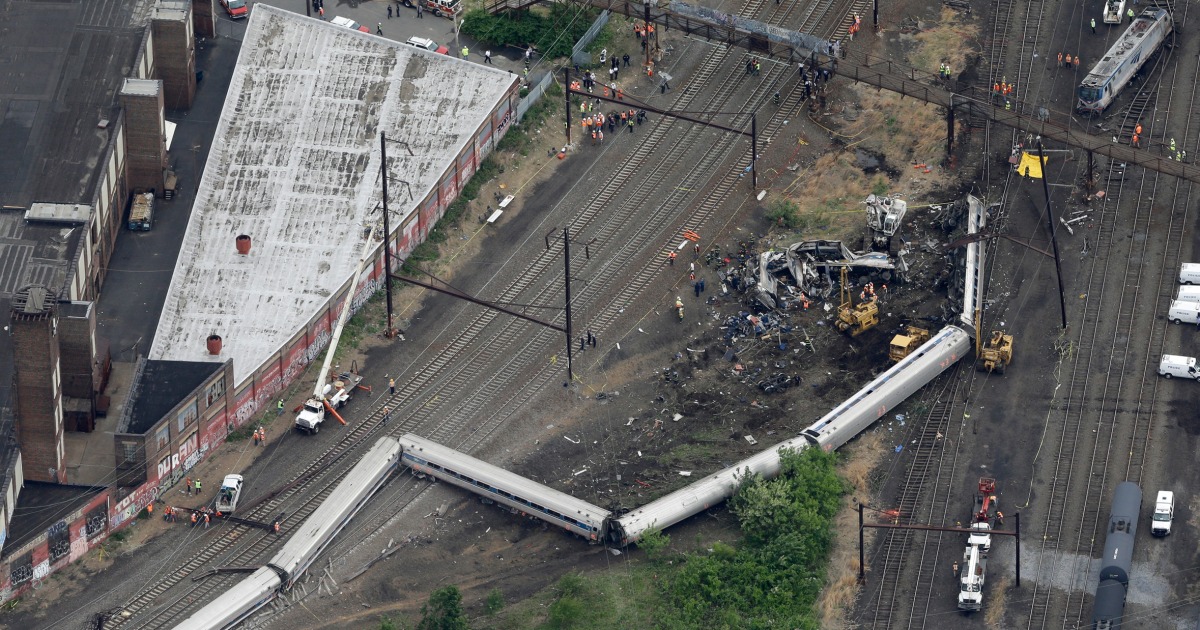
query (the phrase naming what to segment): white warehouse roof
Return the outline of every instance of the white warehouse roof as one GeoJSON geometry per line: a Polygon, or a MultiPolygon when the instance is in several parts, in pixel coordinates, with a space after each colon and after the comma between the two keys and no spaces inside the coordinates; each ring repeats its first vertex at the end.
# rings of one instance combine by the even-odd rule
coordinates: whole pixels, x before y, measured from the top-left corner
{"type": "Polygon", "coordinates": [[[409,183],[391,186],[392,230],[396,229],[437,184],[516,80],[511,73],[445,56],[258,3],[254,6],[149,356],[157,360],[220,361],[234,358],[235,382],[239,386],[310,321],[351,276],[360,254],[364,224],[379,217],[379,131],[400,143],[388,149],[392,177],[409,183]],[[214,332],[225,339],[220,357],[207,355],[205,339],[214,332]],[[250,256],[237,255],[234,240],[242,233],[254,239],[250,256]]]}

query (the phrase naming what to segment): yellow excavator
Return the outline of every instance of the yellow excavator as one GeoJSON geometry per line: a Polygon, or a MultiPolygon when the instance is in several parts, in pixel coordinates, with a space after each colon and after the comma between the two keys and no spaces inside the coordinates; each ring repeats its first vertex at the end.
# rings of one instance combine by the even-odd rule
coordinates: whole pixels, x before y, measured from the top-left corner
{"type": "Polygon", "coordinates": [[[857,336],[878,324],[878,306],[874,298],[862,301],[858,306],[853,304],[851,291],[848,280],[848,269],[842,266],[840,278],[840,293],[841,303],[839,307],[836,325],[840,331],[847,332],[852,336],[857,336]]]}
{"type": "Polygon", "coordinates": [[[981,371],[994,372],[1004,374],[1012,359],[1014,337],[1000,330],[993,331],[990,338],[983,346],[979,354],[980,361],[978,366],[981,371]]]}
{"type": "Polygon", "coordinates": [[[930,339],[931,334],[928,330],[909,325],[904,332],[894,336],[889,346],[889,359],[894,362],[898,362],[906,357],[917,348],[930,339]]]}

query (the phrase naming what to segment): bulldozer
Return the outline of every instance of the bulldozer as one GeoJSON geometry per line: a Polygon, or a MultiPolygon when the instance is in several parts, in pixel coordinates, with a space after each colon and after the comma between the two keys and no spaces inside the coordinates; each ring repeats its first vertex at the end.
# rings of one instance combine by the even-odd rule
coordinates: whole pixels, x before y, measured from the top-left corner
{"type": "Polygon", "coordinates": [[[894,362],[899,362],[924,343],[930,339],[931,334],[928,330],[909,325],[904,332],[894,336],[889,346],[889,359],[894,362]]]}
{"type": "Polygon", "coordinates": [[[848,281],[848,269],[842,266],[840,278],[840,294],[841,302],[839,307],[836,325],[840,331],[847,332],[852,336],[857,336],[878,324],[878,305],[874,299],[865,300],[856,306],[853,304],[851,292],[848,281]]]}
{"type": "Polygon", "coordinates": [[[980,353],[980,361],[978,366],[981,371],[993,372],[1004,374],[1009,362],[1011,364],[1014,339],[1013,335],[1005,334],[1003,330],[992,331],[990,339],[984,345],[980,353]]]}

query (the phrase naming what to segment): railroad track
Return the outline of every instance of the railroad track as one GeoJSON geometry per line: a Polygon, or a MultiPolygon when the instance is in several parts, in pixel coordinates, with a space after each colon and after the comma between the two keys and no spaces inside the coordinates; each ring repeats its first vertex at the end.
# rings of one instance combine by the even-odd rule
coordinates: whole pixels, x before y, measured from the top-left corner
{"type": "MultiPolygon", "coordinates": [[[[951,434],[952,420],[962,417],[960,392],[964,381],[963,372],[971,367],[967,362],[960,362],[957,366],[938,377],[925,391],[930,392],[931,406],[919,425],[914,423],[915,438],[908,436],[903,440],[910,457],[894,503],[888,505],[899,513],[890,517],[896,522],[919,523],[946,522],[948,506],[944,498],[934,501],[931,493],[950,484],[942,477],[955,475],[954,466],[946,464],[946,436],[951,434]]],[[[923,627],[924,611],[929,599],[929,588],[920,596],[914,596],[913,578],[918,585],[924,576],[932,589],[932,578],[938,555],[934,553],[920,561],[916,577],[905,572],[905,567],[914,549],[914,541],[927,551],[931,543],[928,534],[922,535],[907,529],[885,529],[881,541],[872,558],[873,569],[870,575],[877,583],[873,590],[871,610],[861,621],[870,620],[870,627],[882,629],[923,627]]],[[[957,459],[956,449],[950,457],[957,459]]]]}
{"type": "MultiPolygon", "coordinates": [[[[272,522],[289,500],[302,495],[306,500],[296,510],[286,513],[285,524],[297,525],[321,503],[309,497],[319,496],[322,500],[340,480],[340,473],[332,474],[343,463],[354,464],[355,447],[374,434],[383,414],[376,412],[350,428],[332,445],[309,465],[274,492],[242,505],[239,517],[262,522],[272,522]]],[[[121,628],[140,614],[152,611],[158,599],[183,580],[219,558],[226,565],[234,565],[243,560],[251,561],[261,559],[279,539],[273,534],[243,524],[229,524],[224,534],[206,542],[205,546],[171,571],[163,575],[159,581],[127,602],[104,623],[106,629],[121,628]]],[[[202,594],[211,592],[205,581],[199,588],[202,594]]],[[[178,621],[178,617],[168,617],[165,622],[178,621]]],[[[172,602],[168,609],[176,611],[176,603],[172,602]]],[[[289,528],[285,526],[281,532],[286,535],[289,528]]],[[[217,528],[224,524],[218,520],[217,528]]]]}
{"type": "MultiPolygon", "coordinates": [[[[1124,479],[1132,469],[1114,470],[1113,452],[1128,453],[1130,461],[1144,462],[1152,418],[1136,416],[1132,430],[1125,425],[1128,396],[1145,396],[1153,358],[1148,351],[1155,343],[1160,294],[1151,295],[1154,303],[1148,306],[1142,290],[1151,258],[1159,259],[1157,283],[1147,283],[1159,290],[1170,278],[1169,266],[1179,258],[1184,220],[1171,213],[1167,244],[1176,239],[1176,252],[1173,257],[1150,236],[1162,210],[1154,207],[1163,176],[1140,171],[1137,181],[1130,183],[1125,165],[1110,163],[1106,179],[1111,185],[1097,225],[1079,334],[1073,345],[1072,367],[1050,485],[1049,501],[1029,611],[1028,629],[1057,626],[1060,613],[1063,625],[1086,623],[1086,595],[1095,586],[1078,577],[1069,588],[1049,582],[1055,565],[1070,564],[1075,576],[1088,576],[1088,561],[1096,544],[1103,544],[1102,521],[1106,487],[1124,479]],[[1146,353],[1139,356],[1128,347],[1136,330],[1151,330],[1146,353]],[[1134,212],[1121,211],[1121,199],[1132,195],[1134,212]],[[1114,260],[1124,259],[1123,268],[1112,269],[1114,260]],[[1130,376],[1139,362],[1136,379],[1130,376]]],[[[1158,83],[1144,95],[1136,95],[1124,112],[1120,128],[1131,128],[1157,100],[1158,83]]],[[[1150,386],[1151,405],[1159,385],[1150,386]]],[[[1185,184],[1176,181],[1176,195],[1185,184]]],[[[1159,59],[1164,68],[1170,59],[1159,59]]],[[[1169,106],[1164,116],[1170,120],[1169,106]]]]}
{"type": "MultiPolygon", "coordinates": [[[[559,371],[545,365],[519,387],[513,387],[512,378],[481,379],[485,369],[492,370],[504,354],[510,358],[499,373],[527,376],[520,368],[521,357],[536,356],[528,353],[535,344],[532,336],[525,327],[508,322],[496,333],[489,326],[496,317],[489,311],[476,316],[450,344],[441,348],[413,378],[400,381],[396,395],[383,396],[364,420],[351,427],[334,446],[267,500],[241,509],[251,519],[270,520],[286,501],[304,494],[309,498],[288,516],[288,522],[300,522],[326,494],[349,463],[343,461],[346,455],[376,432],[386,407],[391,409],[391,418],[404,418],[388,427],[397,433],[433,426],[434,439],[454,436],[469,420],[486,414],[486,407],[499,408],[462,442],[470,448],[478,444],[512,413],[512,408],[533,395],[559,371]],[[460,392],[482,379],[485,385],[446,415],[442,394],[460,392]],[[317,493],[311,487],[319,471],[327,471],[330,481],[317,493]],[[497,405],[504,391],[516,392],[497,405]],[[489,343],[479,343],[486,330],[489,343]]],[[[116,629],[158,606],[156,618],[145,623],[145,627],[158,627],[159,619],[174,620],[228,580],[212,579],[196,591],[179,596],[164,606],[156,602],[186,577],[218,559],[225,564],[265,560],[275,538],[267,535],[236,551],[231,558],[228,553],[252,530],[244,526],[236,526],[151,588],[134,597],[104,625],[116,629]]],[[[690,141],[679,143],[664,142],[673,125],[652,125],[649,138],[639,138],[645,145],[681,148],[667,158],[655,157],[654,168],[646,168],[655,153],[644,152],[627,164],[609,190],[634,191],[633,200],[651,196],[656,178],[681,163],[699,141],[698,134],[688,134],[690,141]],[[641,182],[630,183],[635,174],[641,177],[641,182]]],[[[639,203],[614,204],[615,191],[588,205],[576,220],[576,226],[591,227],[591,223],[605,218],[612,227],[629,221],[639,203]],[[604,213],[613,206],[629,209],[625,214],[604,213]]],[[[719,50],[703,62],[694,83],[702,86],[718,80],[719,92],[702,94],[716,104],[726,101],[734,94],[736,68],[721,80],[714,79],[729,55],[719,50]]],[[[558,264],[553,250],[540,257],[499,297],[523,295],[558,264]]],[[[725,158],[724,154],[712,151],[688,173],[695,181],[725,158]]],[[[672,206],[664,203],[656,216],[663,220],[687,205],[680,199],[672,206]]],[[[653,273],[643,273],[637,287],[644,288],[660,274],[656,268],[653,273]]],[[[753,93],[756,100],[763,100],[768,81],[762,81],[753,93]]],[[[720,199],[712,199],[711,210],[696,216],[702,220],[714,213],[720,199]]],[[[700,95],[699,89],[692,89],[684,100],[684,105],[700,95]]],[[[646,226],[661,231],[662,224],[646,226]]],[[[761,8],[766,2],[762,0],[753,6],[761,8]]],[[[618,232],[610,226],[609,235],[618,232]]]]}

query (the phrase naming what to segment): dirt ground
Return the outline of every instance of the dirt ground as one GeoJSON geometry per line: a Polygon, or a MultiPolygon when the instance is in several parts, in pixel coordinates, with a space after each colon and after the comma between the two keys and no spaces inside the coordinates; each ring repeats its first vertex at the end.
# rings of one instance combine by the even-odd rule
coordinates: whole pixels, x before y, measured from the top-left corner
{"type": "MultiPolygon", "coordinates": [[[[699,256],[681,255],[675,282],[686,304],[683,323],[659,303],[626,317],[621,351],[600,349],[580,354],[582,381],[574,389],[549,392],[530,405],[530,414],[478,455],[615,511],[635,507],[798,433],[887,366],[887,344],[895,330],[909,322],[939,327],[952,260],[930,244],[948,240],[935,221],[939,211],[924,206],[960,197],[964,174],[939,168],[941,120],[937,111],[835,80],[829,110],[791,122],[762,157],[768,194],[796,201],[807,220],[803,232],[768,226],[757,203],[739,205],[715,241],[699,256]],[[881,325],[853,339],[832,328],[838,298],[778,312],[783,325],[763,335],[731,335],[726,326],[755,310],[747,297],[722,288],[720,274],[735,264],[744,241],[757,252],[811,238],[842,238],[857,250],[864,220],[861,199],[878,187],[905,195],[911,208],[905,229],[913,272],[907,283],[892,281],[881,299],[881,325]],[[764,393],[758,383],[780,374],[800,382],[782,392],[764,393]],[[686,270],[693,261],[707,285],[703,296],[694,297],[686,270]],[[712,247],[724,254],[714,260],[705,255],[712,247]],[[880,111],[894,112],[886,121],[877,118],[880,111]]],[[[339,588],[337,596],[305,601],[282,615],[275,625],[322,628],[372,626],[384,614],[412,621],[431,590],[450,583],[458,585],[471,616],[482,615],[485,596],[498,587],[510,604],[540,592],[568,571],[595,571],[641,560],[640,552],[628,549],[617,565],[610,554],[454,492],[444,493],[449,516],[412,534],[408,548],[339,588]]],[[[486,228],[474,220],[497,192],[534,191],[567,164],[535,148],[526,155],[498,155],[506,170],[484,186],[432,268],[449,280],[484,253],[486,228]]],[[[171,530],[157,518],[137,523],[124,543],[113,543],[59,574],[25,603],[44,615],[53,602],[82,588],[118,559],[171,530]]],[[[854,486],[838,529],[848,532],[852,503],[873,493],[872,472],[888,448],[879,434],[871,432],[848,448],[844,470],[854,486]]],[[[840,627],[842,610],[855,597],[853,542],[839,537],[822,606],[828,627],[840,627]]],[[[676,549],[693,549],[739,536],[735,520],[719,507],[668,531],[676,549]]],[[[243,469],[257,453],[251,441],[228,443],[197,468],[210,496],[224,471],[243,469]]],[[[396,293],[396,323],[402,330],[421,314],[426,291],[409,287],[396,293]]],[[[371,325],[358,345],[338,358],[340,363],[365,362],[371,351],[391,344],[371,325]]],[[[269,414],[263,418],[272,441],[291,428],[269,414]]],[[[175,505],[196,506],[201,501],[173,490],[167,495],[175,505]]],[[[382,322],[383,305],[376,299],[360,317],[382,322]]],[[[945,12],[927,17],[959,30],[966,28],[945,12]]],[[[300,403],[307,392],[293,388],[285,402],[289,408],[300,403]]],[[[549,135],[562,116],[558,111],[536,135],[549,135]]],[[[915,36],[906,42],[924,55],[935,55],[915,36]]],[[[521,213],[520,200],[508,212],[521,213]]]]}
{"type": "MultiPolygon", "coordinates": [[[[913,272],[907,283],[893,282],[881,297],[881,325],[853,339],[831,327],[838,300],[777,312],[785,326],[763,336],[728,336],[727,323],[755,310],[748,297],[721,290],[720,273],[732,266],[708,259],[709,244],[699,257],[680,256],[676,284],[684,299],[686,316],[682,324],[661,304],[648,304],[643,313],[627,313],[620,351],[601,348],[580,354],[581,385],[569,391],[551,391],[530,406],[530,414],[476,455],[615,511],[638,506],[801,431],[886,366],[887,344],[895,330],[910,322],[940,328],[947,301],[945,278],[953,272],[952,258],[929,244],[950,240],[939,221],[941,210],[927,206],[960,198],[967,175],[939,167],[944,123],[936,110],[842,83],[835,86],[830,110],[791,123],[762,158],[768,193],[793,199],[810,219],[802,232],[768,226],[757,203],[740,205],[712,246],[736,260],[740,242],[751,242],[757,252],[811,238],[842,238],[857,249],[864,219],[861,200],[876,187],[903,194],[912,208],[905,230],[913,272]],[[799,378],[799,385],[768,395],[757,385],[776,373],[799,378]],[[708,287],[697,299],[686,272],[693,261],[708,287]],[[881,163],[863,171],[864,155],[881,163]],[[895,112],[888,122],[877,116],[880,111],[895,112]]],[[[641,552],[628,549],[618,562],[606,552],[451,491],[448,523],[417,535],[424,541],[402,551],[402,572],[383,563],[342,587],[311,627],[369,624],[384,614],[412,621],[431,590],[452,582],[460,587],[470,615],[482,616],[484,599],[492,589],[500,589],[509,605],[541,591],[568,571],[620,570],[624,563],[641,561],[641,552]]],[[[853,486],[838,530],[852,531],[853,505],[879,489],[873,473],[890,450],[884,427],[874,428],[846,449],[844,471],[853,486]]],[[[844,627],[844,611],[856,595],[856,541],[839,537],[822,606],[826,627],[844,627]]],[[[719,507],[668,531],[676,549],[700,549],[717,540],[737,540],[735,519],[719,507]]],[[[533,157],[504,172],[505,187],[532,188],[560,167],[556,160],[533,157]]],[[[440,267],[450,276],[481,249],[477,231],[468,225],[459,239],[451,239],[440,267]]],[[[925,37],[908,37],[905,44],[933,59],[946,51],[929,49],[928,40],[944,46],[944,34],[927,28],[925,37]]],[[[954,32],[970,32],[954,13],[934,13],[926,28],[943,19],[954,32]]],[[[283,617],[284,623],[304,624],[303,612],[283,617]]],[[[480,199],[489,199],[497,184],[485,185],[480,199]]]]}

